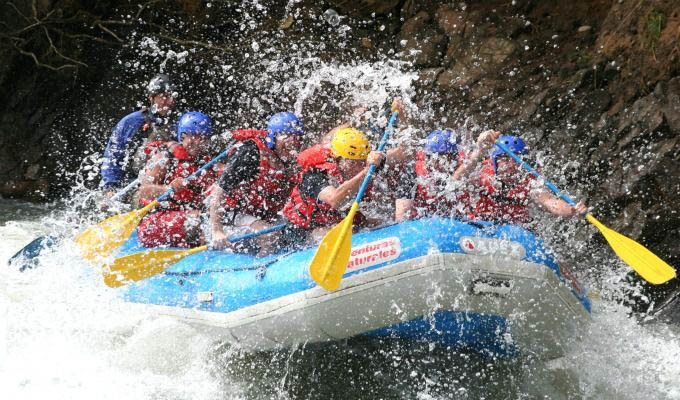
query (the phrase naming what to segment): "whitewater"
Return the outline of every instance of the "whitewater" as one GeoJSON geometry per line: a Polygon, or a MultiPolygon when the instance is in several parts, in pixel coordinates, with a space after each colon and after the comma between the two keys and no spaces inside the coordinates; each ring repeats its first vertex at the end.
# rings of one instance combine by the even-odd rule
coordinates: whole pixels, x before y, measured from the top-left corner
{"type": "Polygon", "coordinates": [[[66,232],[64,212],[57,206],[47,207],[2,199],[0,233],[4,239],[0,245],[0,344],[0,382],[3,398],[102,399],[145,399],[366,398],[468,399],[547,398],[620,399],[680,399],[680,332],[677,327],[661,324],[641,324],[638,319],[629,316],[630,310],[608,298],[607,285],[613,293],[623,282],[610,275],[607,282],[585,282],[601,287],[593,299],[592,324],[566,356],[556,361],[540,362],[527,357],[514,360],[489,360],[470,354],[452,352],[434,345],[359,339],[335,343],[294,347],[265,353],[252,354],[216,341],[200,329],[171,319],[147,315],[142,307],[130,307],[102,282],[100,273],[78,257],[71,241],[41,254],[38,267],[21,273],[7,266],[7,261],[17,250],[39,235],[66,232]]]}
{"type": "MultiPolygon", "coordinates": [[[[91,202],[83,181],[73,197],[59,204],[43,205],[0,199],[0,302],[0,397],[7,399],[226,399],[401,398],[418,399],[680,399],[680,332],[677,326],[641,323],[620,300],[628,269],[618,263],[608,248],[576,272],[582,283],[589,288],[593,304],[592,321],[583,336],[563,358],[544,363],[526,355],[514,360],[486,359],[475,354],[457,352],[432,344],[360,339],[313,345],[303,344],[270,352],[253,354],[217,341],[207,331],[168,318],[149,315],[143,307],[128,305],[101,281],[101,273],[79,257],[72,236],[102,219],[103,215],[82,212],[91,202]],[[34,238],[48,233],[67,237],[66,241],[40,255],[37,267],[23,272],[6,265],[9,258],[34,238]]],[[[380,128],[387,124],[385,106],[395,94],[403,96],[417,122],[447,126],[451,121],[432,121],[433,110],[414,110],[409,100],[415,75],[404,73],[397,63],[327,65],[312,57],[298,60],[295,76],[284,82],[271,82],[265,73],[258,87],[274,92],[285,90],[297,94],[294,111],[310,121],[324,112],[325,106],[316,109],[310,105],[329,86],[343,88],[342,99],[328,100],[335,109],[345,103],[370,108],[367,119],[380,128]]],[[[549,218],[542,220],[547,242],[575,254],[586,251],[586,227],[549,218]]],[[[462,146],[469,146],[481,128],[475,121],[466,121],[462,146]]],[[[414,129],[404,128],[393,143],[419,144],[414,129]]],[[[96,180],[97,169],[87,164],[79,174],[96,180]]],[[[263,64],[272,75],[282,65],[271,62],[263,64]]],[[[224,118],[219,126],[229,126],[234,122],[224,118]]],[[[538,162],[550,156],[537,151],[538,162]]],[[[225,77],[231,73],[226,67],[221,70],[225,77]]]]}

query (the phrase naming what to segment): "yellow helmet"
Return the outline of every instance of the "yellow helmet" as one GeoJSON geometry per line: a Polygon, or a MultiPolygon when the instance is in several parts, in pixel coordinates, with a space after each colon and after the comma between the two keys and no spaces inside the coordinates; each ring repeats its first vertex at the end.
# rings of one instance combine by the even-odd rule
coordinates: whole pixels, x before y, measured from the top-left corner
{"type": "Polygon", "coordinates": [[[335,133],[331,142],[331,150],[334,156],[355,160],[366,160],[370,151],[369,141],[364,133],[354,128],[342,128],[335,133]]]}

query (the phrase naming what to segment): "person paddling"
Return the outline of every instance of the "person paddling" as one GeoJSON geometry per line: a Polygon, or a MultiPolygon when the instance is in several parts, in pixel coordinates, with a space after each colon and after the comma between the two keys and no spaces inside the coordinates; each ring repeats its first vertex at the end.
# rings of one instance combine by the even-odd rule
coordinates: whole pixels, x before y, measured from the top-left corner
{"type": "Polygon", "coordinates": [[[283,207],[297,181],[297,170],[296,159],[301,148],[304,134],[304,125],[296,115],[290,112],[278,112],[268,120],[266,131],[254,130],[237,130],[232,133],[232,139],[237,141],[236,148],[226,161],[223,172],[211,191],[209,213],[212,236],[211,243],[214,248],[254,252],[263,255],[272,252],[270,236],[260,236],[254,241],[246,241],[232,244],[228,238],[233,235],[265,229],[278,218],[283,207]]]}
{"type": "Polygon", "coordinates": [[[143,165],[143,161],[136,161],[138,151],[146,140],[173,140],[168,124],[169,118],[175,106],[175,99],[177,95],[174,87],[168,75],[160,74],[151,79],[147,87],[147,94],[150,105],[127,115],[118,122],[114,128],[104,151],[100,174],[101,178],[100,186],[104,190],[106,199],[110,197],[119,189],[137,177],[139,171],[143,165]]]}
{"type": "MultiPolygon", "coordinates": [[[[370,150],[369,141],[364,133],[353,128],[342,128],[335,132],[330,144],[318,144],[302,152],[298,158],[298,162],[302,168],[301,181],[293,190],[290,197],[283,210],[283,214],[289,224],[280,235],[279,246],[283,248],[298,248],[319,239],[330,229],[344,218],[345,214],[341,212],[357,193],[370,165],[380,166],[385,160],[385,154],[370,150]]],[[[357,214],[355,227],[365,226],[366,220],[357,214]]]]}
{"type": "MultiPolygon", "coordinates": [[[[533,203],[544,211],[557,216],[583,216],[587,211],[587,207],[581,200],[573,207],[547,190],[533,175],[528,174],[509,156],[496,144],[490,155],[489,159],[485,160],[480,176],[476,183],[477,191],[471,210],[471,217],[478,219],[503,223],[520,224],[530,223],[529,205],[533,203]]],[[[524,141],[518,136],[505,135],[497,139],[516,154],[525,155],[529,153],[524,141]]]]}
{"type": "MultiPolygon", "coordinates": [[[[404,178],[412,168],[412,164],[416,154],[415,147],[411,145],[408,109],[401,97],[394,97],[391,104],[390,110],[399,110],[398,123],[400,134],[391,138],[386,147],[387,161],[380,172],[380,179],[373,179],[370,194],[367,198],[363,199],[364,207],[364,215],[371,215],[372,219],[388,220],[393,217],[395,201],[405,194],[403,182],[404,178]]],[[[351,116],[343,123],[330,130],[321,138],[321,143],[329,144],[337,131],[346,128],[354,128],[365,134],[369,141],[378,141],[382,135],[382,129],[372,120],[373,116],[367,107],[359,107],[354,109],[351,116]]]]}
{"type": "Polygon", "coordinates": [[[469,194],[464,186],[467,182],[463,179],[476,167],[500,135],[499,131],[489,130],[482,133],[477,140],[477,148],[466,156],[459,145],[460,139],[453,130],[449,129],[432,131],[428,136],[423,149],[416,154],[415,165],[407,170],[400,186],[406,190],[401,189],[402,195],[395,203],[395,220],[399,222],[404,220],[433,215],[463,218],[470,212],[469,194]]]}
{"type": "Polygon", "coordinates": [[[157,151],[148,162],[140,177],[142,181],[139,194],[142,204],[147,204],[171,188],[175,190],[172,196],[158,206],[139,223],[138,234],[140,242],[147,247],[165,246],[194,247],[205,242],[200,225],[200,217],[206,190],[216,181],[216,174],[213,169],[207,170],[204,174],[187,184],[184,179],[195,172],[204,164],[210,161],[210,138],[213,134],[211,118],[200,112],[187,112],[181,116],[177,125],[177,142],[168,142],[157,151]]]}

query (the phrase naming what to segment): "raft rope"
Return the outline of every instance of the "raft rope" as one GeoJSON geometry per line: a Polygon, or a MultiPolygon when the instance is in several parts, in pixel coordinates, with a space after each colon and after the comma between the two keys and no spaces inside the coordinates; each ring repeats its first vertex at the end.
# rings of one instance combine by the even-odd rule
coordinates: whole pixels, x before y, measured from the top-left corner
{"type": "Polygon", "coordinates": [[[297,251],[292,251],[285,253],[278,257],[265,263],[252,266],[247,266],[240,268],[209,269],[196,271],[183,271],[179,272],[165,271],[163,275],[172,276],[188,277],[191,276],[198,276],[206,274],[231,272],[248,271],[252,270],[257,271],[256,277],[259,281],[263,279],[269,266],[281,260],[297,251]]]}

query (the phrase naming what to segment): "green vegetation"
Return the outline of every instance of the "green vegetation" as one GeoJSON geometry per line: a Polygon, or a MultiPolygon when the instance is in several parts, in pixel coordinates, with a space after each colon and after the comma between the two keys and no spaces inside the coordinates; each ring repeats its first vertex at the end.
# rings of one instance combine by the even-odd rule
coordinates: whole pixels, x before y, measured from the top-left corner
{"type": "Polygon", "coordinates": [[[583,65],[588,65],[592,62],[593,58],[593,54],[589,51],[586,49],[579,49],[576,54],[578,62],[583,65]]]}
{"type": "Polygon", "coordinates": [[[659,39],[664,28],[666,24],[666,16],[662,11],[658,10],[653,10],[649,15],[647,19],[647,34],[648,44],[651,51],[656,60],[656,49],[659,39]]]}

